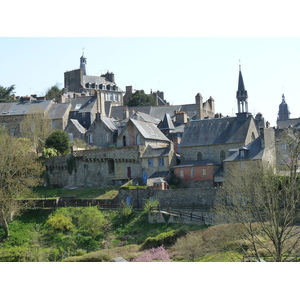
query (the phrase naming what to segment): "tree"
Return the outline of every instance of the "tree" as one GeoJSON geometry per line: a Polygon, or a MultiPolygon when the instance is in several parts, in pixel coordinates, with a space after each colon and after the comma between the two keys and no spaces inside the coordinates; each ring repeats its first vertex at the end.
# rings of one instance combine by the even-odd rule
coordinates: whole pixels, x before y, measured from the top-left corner
{"type": "Polygon", "coordinates": [[[13,101],[13,99],[12,94],[15,88],[15,85],[11,85],[11,86],[4,88],[6,87],[0,86],[0,102],[8,102],[13,101]]]}
{"type": "Polygon", "coordinates": [[[46,96],[46,99],[55,99],[56,102],[59,102],[60,101],[63,90],[59,88],[58,84],[57,84],[53,86],[48,89],[45,96],[46,96]]]}
{"type": "Polygon", "coordinates": [[[62,155],[68,153],[70,146],[69,137],[68,133],[65,132],[60,130],[56,130],[52,132],[46,140],[45,143],[46,148],[53,148],[58,151],[59,154],[62,155]]]}
{"type": "Polygon", "coordinates": [[[30,139],[36,152],[37,153],[41,153],[45,145],[45,141],[52,131],[51,120],[46,113],[45,115],[43,110],[39,108],[34,108],[27,113],[24,117],[20,125],[22,137],[30,139]]]}
{"type": "Polygon", "coordinates": [[[145,94],[143,90],[138,90],[129,97],[128,102],[128,106],[145,106],[149,105],[154,106],[156,105],[154,96],[145,94]]]}
{"type": "Polygon", "coordinates": [[[22,139],[17,139],[8,135],[8,134],[2,131],[0,134],[0,222],[5,232],[5,237],[9,237],[9,229],[8,225],[14,216],[16,216],[22,212],[27,206],[20,200],[17,200],[19,197],[30,191],[31,187],[37,186],[41,183],[42,165],[38,162],[36,154],[32,152],[27,142],[22,139]]]}
{"type": "MultiPolygon", "coordinates": [[[[299,214],[299,205],[300,195],[298,186],[299,184],[299,177],[294,171],[286,176],[280,176],[272,170],[263,170],[261,165],[257,162],[251,162],[239,161],[225,167],[226,172],[225,174],[223,187],[218,190],[217,197],[215,204],[215,211],[217,215],[217,219],[219,223],[230,223],[234,225],[233,230],[241,237],[240,250],[243,251],[247,259],[254,256],[257,261],[260,261],[261,256],[265,256],[274,261],[280,262],[288,260],[292,254],[296,255],[300,253],[299,244],[300,232],[296,224],[299,214]]],[[[290,157],[294,158],[297,154],[296,147],[290,149],[290,157]]],[[[294,165],[290,170],[295,170],[294,165]]]]}

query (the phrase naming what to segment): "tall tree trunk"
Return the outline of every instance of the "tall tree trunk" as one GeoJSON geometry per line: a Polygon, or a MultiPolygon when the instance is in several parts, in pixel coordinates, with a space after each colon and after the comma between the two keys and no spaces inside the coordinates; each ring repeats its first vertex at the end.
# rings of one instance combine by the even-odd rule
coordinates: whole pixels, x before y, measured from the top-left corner
{"type": "Polygon", "coordinates": [[[0,215],[1,223],[5,232],[5,234],[4,238],[8,238],[10,235],[8,224],[4,216],[3,215],[3,214],[0,215]]]}

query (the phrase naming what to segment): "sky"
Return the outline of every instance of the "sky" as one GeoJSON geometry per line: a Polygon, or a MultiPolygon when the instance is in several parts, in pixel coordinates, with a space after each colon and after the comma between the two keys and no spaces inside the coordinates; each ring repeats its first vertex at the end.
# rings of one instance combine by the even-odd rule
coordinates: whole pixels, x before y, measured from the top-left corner
{"type": "Polygon", "coordinates": [[[282,100],[283,92],[293,119],[300,117],[299,102],[300,62],[299,58],[300,48],[300,37],[284,37],[80,37],[1,37],[0,55],[1,59],[0,84],[5,87],[14,84],[16,95],[23,96],[33,94],[43,96],[50,86],[57,84],[63,89],[64,85],[64,72],[79,68],[80,58],[83,53],[87,59],[87,75],[100,75],[108,71],[113,72],[118,86],[125,91],[126,86],[131,86],[135,89],[142,89],[147,93],[158,90],[164,92],[165,98],[172,105],[194,103],[196,94],[201,93],[205,102],[211,95],[215,101],[215,111],[224,115],[233,115],[237,112],[236,95],[238,83],[239,64],[241,66],[245,87],[248,92],[248,104],[249,110],[254,116],[259,112],[275,127],[278,111],[278,107],[282,100]]]}

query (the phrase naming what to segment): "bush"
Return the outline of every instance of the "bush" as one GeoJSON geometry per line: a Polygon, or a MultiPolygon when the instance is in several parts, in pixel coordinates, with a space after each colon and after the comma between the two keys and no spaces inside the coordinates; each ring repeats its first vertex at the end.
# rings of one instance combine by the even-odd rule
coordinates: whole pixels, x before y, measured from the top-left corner
{"type": "Polygon", "coordinates": [[[146,252],[142,255],[138,257],[133,260],[135,262],[143,262],[162,261],[170,261],[170,257],[168,251],[163,247],[165,246],[161,246],[159,247],[150,249],[152,250],[144,251],[146,252]]]}
{"type": "Polygon", "coordinates": [[[98,235],[103,233],[103,230],[107,222],[103,214],[99,211],[97,207],[86,207],[79,216],[78,221],[78,222],[80,229],[86,230],[94,238],[98,235]]]}
{"type": "Polygon", "coordinates": [[[155,208],[159,205],[159,201],[157,200],[153,200],[147,199],[144,205],[144,211],[145,213],[149,213],[151,210],[151,208],[155,208]]]}
{"type": "Polygon", "coordinates": [[[119,214],[123,217],[127,218],[131,216],[133,213],[133,206],[125,203],[122,203],[121,206],[121,210],[120,208],[119,214]]]}
{"type": "Polygon", "coordinates": [[[73,226],[71,218],[67,217],[60,213],[57,213],[46,221],[46,224],[50,225],[54,230],[61,231],[70,231],[73,226]]]}
{"type": "Polygon", "coordinates": [[[161,246],[169,247],[173,245],[174,245],[178,238],[186,234],[187,233],[184,229],[181,229],[177,230],[172,230],[165,232],[162,233],[154,237],[148,237],[142,245],[140,250],[154,248],[161,246]]]}

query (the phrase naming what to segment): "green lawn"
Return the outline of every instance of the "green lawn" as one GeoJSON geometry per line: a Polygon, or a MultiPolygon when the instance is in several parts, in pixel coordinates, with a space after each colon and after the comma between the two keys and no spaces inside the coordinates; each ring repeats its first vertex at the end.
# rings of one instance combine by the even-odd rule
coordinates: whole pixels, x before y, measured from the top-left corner
{"type": "Polygon", "coordinates": [[[58,188],[53,188],[37,187],[33,189],[33,194],[30,196],[33,198],[55,198],[63,196],[75,196],[78,198],[104,199],[111,199],[115,198],[118,194],[118,189],[115,188],[117,187],[105,187],[81,188],[72,189],[58,188]]]}

